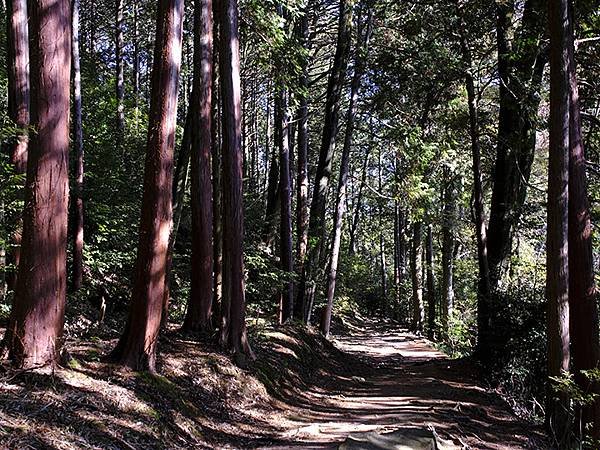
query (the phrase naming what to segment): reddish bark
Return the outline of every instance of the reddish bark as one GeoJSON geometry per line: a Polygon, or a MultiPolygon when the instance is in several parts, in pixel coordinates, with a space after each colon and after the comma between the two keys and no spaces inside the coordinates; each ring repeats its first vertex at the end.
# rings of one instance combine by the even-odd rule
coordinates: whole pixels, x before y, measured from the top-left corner
{"type": "MultiPolygon", "coordinates": [[[[548,7],[550,38],[550,119],[548,182],[547,227],[546,295],[548,302],[547,328],[548,376],[559,377],[569,370],[570,351],[569,320],[569,271],[568,248],[568,199],[569,167],[569,79],[568,72],[569,62],[567,46],[568,20],[567,0],[549,0],[548,7]]],[[[570,430],[569,401],[566,392],[556,393],[549,387],[546,404],[546,424],[558,446],[564,445],[570,430]]]]}
{"type": "MultiPolygon", "coordinates": [[[[568,257],[569,263],[569,288],[570,332],[573,370],[576,382],[584,392],[600,393],[600,385],[592,383],[580,372],[597,368],[600,361],[600,343],[598,322],[597,293],[594,277],[592,242],[592,228],[588,195],[586,165],[581,126],[579,98],[575,59],[573,28],[573,15],[571,14],[570,28],[568,38],[570,96],[569,113],[570,124],[569,189],[568,257]]],[[[600,399],[596,399],[594,403],[580,411],[581,426],[584,431],[588,425],[593,425],[593,438],[600,439],[600,399]]]]}
{"type": "Polygon", "coordinates": [[[228,347],[237,358],[253,357],[248,341],[245,320],[245,295],[243,244],[244,226],[243,203],[243,154],[241,146],[241,131],[242,123],[238,17],[238,7],[237,0],[221,0],[221,10],[219,15],[220,27],[220,73],[222,104],[223,206],[224,247],[223,256],[223,272],[224,284],[222,315],[224,320],[221,332],[222,343],[228,347]]]}
{"type": "MultiPolygon", "coordinates": [[[[27,0],[7,0],[8,52],[7,58],[8,66],[8,109],[9,117],[21,131],[13,142],[9,144],[8,150],[11,162],[14,167],[15,173],[22,174],[26,173],[28,138],[28,130],[30,119],[30,97],[28,27],[27,22],[27,0]]],[[[7,262],[17,268],[20,261],[21,230],[22,224],[19,218],[12,237],[11,247],[7,254],[7,262]]],[[[6,276],[7,288],[14,290],[16,283],[16,269],[6,276]]]]}
{"type": "Polygon", "coordinates": [[[116,347],[109,356],[113,361],[136,370],[155,370],[157,340],[160,328],[166,279],[167,257],[172,215],[172,176],[177,106],[178,81],[181,61],[183,10],[183,0],[161,0],[158,7],[155,50],[152,77],[152,92],[146,153],[145,172],[138,250],[135,266],[134,283],[128,319],[125,329],[116,347]]]}
{"type": "Polygon", "coordinates": [[[17,366],[29,367],[51,363],[57,359],[63,327],[66,292],[66,254],[67,232],[69,122],[71,47],[71,8],[68,0],[40,0],[31,3],[29,12],[31,89],[31,122],[37,132],[30,138],[25,195],[25,208],[23,216],[23,242],[11,321],[6,340],[10,357],[17,366]]]}
{"type": "Polygon", "coordinates": [[[213,227],[211,164],[212,136],[212,18],[211,14],[212,0],[196,0],[195,5],[194,84],[192,94],[193,111],[193,125],[191,167],[191,195],[192,225],[191,294],[183,326],[185,331],[205,331],[210,328],[213,297],[213,227]]]}

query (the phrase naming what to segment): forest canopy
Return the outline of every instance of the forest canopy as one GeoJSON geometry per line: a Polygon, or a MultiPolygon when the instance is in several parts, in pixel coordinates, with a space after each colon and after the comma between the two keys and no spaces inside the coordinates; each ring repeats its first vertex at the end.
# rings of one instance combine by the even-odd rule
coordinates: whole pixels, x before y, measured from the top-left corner
{"type": "MultiPolygon", "coordinates": [[[[600,444],[600,349],[597,284],[600,262],[600,241],[594,225],[600,221],[600,5],[597,0],[296,0],[274,1],[238,0],[4,0],[0,6],[0,269],[1,392],[10,392],[9,381],[31,370],[87,364],[89,377],[109,366],[167,380],[180,343],[193,343],[204,363],[214,357],[264,381],[270,396],[280,387],[264,364],[280,365],[275,335],[306,344],[296,358],[313,370],[331,370],[346,348],[358,348],[353,333],[420,341],[419,351],[435,348],[441,357],[471,365],[477,382],[500,393],[524,423],[539,425],[548,448],[597,448],[600,444]],[[329,362],[320,362],[307,348],[317,346],[329,362]],[[96,344],[93,359],[80,348],[96,344]]],[[[395,363],[392,357],[364,372],[377,377],[395,363]]],[[[343,376],[363,378],[344,365],[343,376]]],[[[287,379],[294,388],[301,389],[299,376],[287,379]]],[[[0,404],[0,439],[5,418],[0,404]]],[[[207,447],[226,445],[207,439],[207,447]]],[[[232,440],[227,445],[252,447],[232,440]]]]}

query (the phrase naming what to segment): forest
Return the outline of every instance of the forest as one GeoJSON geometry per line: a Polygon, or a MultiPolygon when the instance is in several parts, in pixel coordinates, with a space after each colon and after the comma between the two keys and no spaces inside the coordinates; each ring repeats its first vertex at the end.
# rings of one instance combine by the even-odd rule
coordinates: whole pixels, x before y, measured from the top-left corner
{"type": "Polygon", "coordinates": [[[478,449],[600,449],[600,330],[599,319],[600,236],[593,225],[600,222],[600,0],[0,0],[0,448],[14,449],[478,449]]]}

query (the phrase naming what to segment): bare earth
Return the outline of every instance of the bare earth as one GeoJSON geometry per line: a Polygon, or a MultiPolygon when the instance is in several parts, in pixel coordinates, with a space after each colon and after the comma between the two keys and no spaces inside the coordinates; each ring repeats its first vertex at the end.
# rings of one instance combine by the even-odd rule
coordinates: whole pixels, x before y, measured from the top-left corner
{"type": "Polygon", "coordinates": [[[468,363],[450,360],[443,353],[436,351],[428,341],[401,330],[381,331],[372,326],[348,336],[337,337],[333,343],[355,364],[321,379],[297,400],[288,399],[289,412],[283,415],[290,429],[286,433],[288,444],[269,448],[336,448],[348,435],[376,430],[380,434],[402,429],[434,430],[443,438],[452,440],[457,448],[490,449],[547,449],[542,429],[518,420],[502,399],[494,393],[489,393],[475,382],[473,372],[468,363]]]}
{"type": "Polygon", "coordinates": [[[113,345],[117,330],[94,330],[99,337],[82,336],[67,340],[67,347],[74,358],[68,368],[46,369],[22,372],[0,365],[0,448],[71,449],[184,449],[197,448],[336,449],[349,435],[358,436],[366,432],[389,433],[403,429],[407,432],[433,429],[441,438],[452,441],[457,448],[500,449],[547,448],[540,428],[520,421],[498,395],[488,392],[476,383],[472,367],[468,362],[449,360],[426,341],[399,329],[387,329],[371,323],[334,338],[333,344],[310,332],[294,327],[253,329],[253,346],[259,359],[244,370],[234,366],[228,357],[209,344],[199,344],[171,332],[161,341],[159,375],[131,373],[102,362],[100,357],[113,345]]]}

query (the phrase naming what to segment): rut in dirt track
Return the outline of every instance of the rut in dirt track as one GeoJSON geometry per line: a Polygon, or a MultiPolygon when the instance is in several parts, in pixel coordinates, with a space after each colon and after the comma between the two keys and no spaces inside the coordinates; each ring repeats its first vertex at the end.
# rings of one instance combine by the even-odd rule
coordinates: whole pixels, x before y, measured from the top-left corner
{"type": "Polygon", "coordinates": [[[381,330],[375,324],[347,335],[334,338],[333,342],[339,351],[336,358],[341,360],[330,364],[330,368],[312,377],[311,384],[286,396],[281,425],[287,430],[277,441],[279,445],[264,447],[272,449],[300,448],[323,449],[337,448],[348,436],[366,432],[386,433],[401,429],[435,430],[442,438],[452,440],[458,448],[489,449],[548,449],[541,428],[521,421],[511,412],[508,406],[497,394],[487,391],[476,382],[472,364],[466,361],[449,360],[443,353],[436,351],[428,341],[402,330],[381,330]]]}

